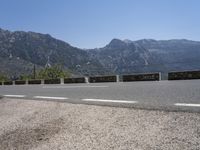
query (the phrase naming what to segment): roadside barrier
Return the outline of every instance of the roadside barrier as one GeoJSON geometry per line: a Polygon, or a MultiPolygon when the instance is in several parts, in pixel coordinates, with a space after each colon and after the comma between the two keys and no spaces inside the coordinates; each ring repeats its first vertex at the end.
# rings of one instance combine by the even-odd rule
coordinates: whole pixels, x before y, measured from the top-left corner
{"type": "Polygon", "coordinates": [[[41,84],[41,80],[28,80],[28,84],[41,84]]]}
{"type": "Polygon", "coordinates": [[[16,82],[15,80],[15,85],[22,85],[26,84],[26,81],[24,80],[17,80],[16,82]]]}
{"type": "Polygon", "coordinates": [[[83,77],[79,78],[65,78],[64,80],[64,84],[71,83],[86,83],[85,78],[83,77]]]}
{"type": "Polygon", "coordinates": [[[60,79],[45,79],[44,82],[44,84],[61,84],[61,83],[60,79]]]}
{"type": "Polygon", "coordinates": [[[125,82],[140,81],[160,81],[161,79],[161,74],[159,73],[151,73],[147,74],[139,74],[127,75],[123,75],[122,77],[122,81],[125,82]]]}
{"type": "MultiPolygon", "coordinates": [[[[0,83],[0,85],[12,85],[37,84],[61,84],[80,83],[94,83],[113,82],[120,82],[120,81],[124,82],[143,81],[160,81],[161,79],[161,73],[151,73],[141,74],[143,73],[139,74],[126,75],[118,76],[120,75],[106,76],[102,76],[84,77],[73,78],[49,79],[45,79],[25,80],[7,81],[3,82],[2,80],[0,83]]],[[[185,71],[181,72],[169,72],[168,75],[168,80],[183,80],[196,79],[200,79],[200,71],[185,71]]]]}
{"type": "Polygon", "coordinates": [[[185,80],[196,79],[200,79],[200,71],[185,71],[181,72],[169,72],[168,75],[168,80],[185,80]]]}
{"type": "Polygon", "coordinates": [[[106,82],[117,82],[117,76],[96,76],[94,77],[89,77],[89,82],[92,83],[106,82]]]}
{"type": "Polygon", "coordinates": [[[6,81],[2,83],[5,85],[13,85],[13,82],[11,81],[6,81]]]}

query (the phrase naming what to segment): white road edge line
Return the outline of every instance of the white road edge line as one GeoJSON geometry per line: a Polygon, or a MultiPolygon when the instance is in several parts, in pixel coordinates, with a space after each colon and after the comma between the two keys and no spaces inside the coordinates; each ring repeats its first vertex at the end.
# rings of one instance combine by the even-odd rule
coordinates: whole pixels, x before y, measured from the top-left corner
{"type": "Polygon", "coordinates": [[[100,99],[82,99],[82,101],[93,102],[105,102],[118,103],[129,103],[134,104],[132,103],[137,103],[137,101],[133,101],[121,100],[114,100],[100,99]]]}
{"type": "Polygon", "coordinates": [[[176,103],[173,105],[178,106],[183,106],[196,107],[200,107],[200,104],[196,104],[182,103],[176,103]]]}
{"type": "Polygon", "coordinates": [[[58,88],[58,89],[61,88],[106,88],[110,86],[43,86],[43,88],[51,89],[58,88]]]}
{"type": "Polygon", "coordinates": [[[24,95],[3,95],[6,97],[16,97],[21,98],[26,96],[24,95]]]}
{"type": "Polygon", "coordinates": [[[69,98],[63,97],[55,97],[41,96],[35,96],[32,98],[43,99],[51,99],[64,100],[68,99],[69,98]]]}

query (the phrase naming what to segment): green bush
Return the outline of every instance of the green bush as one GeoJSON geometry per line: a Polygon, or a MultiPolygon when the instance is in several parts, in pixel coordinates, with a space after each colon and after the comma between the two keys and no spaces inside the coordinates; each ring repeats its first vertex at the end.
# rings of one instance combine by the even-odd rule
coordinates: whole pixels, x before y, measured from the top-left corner
{"type": "Polygon", "coordinates": [[[3,74],[0,74],[0,82],[8,81],[9,80],[7,76],[3,74]]]}
{"type": "Polygon", "coordinates": [[[45,68],[41,70],[37,73],[37,78],[40,79],[53,79],[64,78],[68,78],[70,77],[70,73],[66,71],[63,70],[61,66],[57,65],[51,67],[45,68]]]}

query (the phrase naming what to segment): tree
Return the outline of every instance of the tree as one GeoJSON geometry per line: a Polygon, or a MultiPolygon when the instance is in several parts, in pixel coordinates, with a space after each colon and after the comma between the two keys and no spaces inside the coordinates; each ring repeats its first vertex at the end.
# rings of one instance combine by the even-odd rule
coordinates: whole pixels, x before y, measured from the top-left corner
{"type": "Polygon", "coordinates": [[[62,78],[66,78],[70,77],[70,73],[68,71],[64,71],[61,66],[57,65],[51,67],[47,67],[39,71],[37,75],[37,78],[42,79],[53,79],[62,78]]]}
{"type": "Polygon", "coordinates": [[[3,74],[0,74],[0,82],[8,81],[9,80],[7,76],[3,74]]]}

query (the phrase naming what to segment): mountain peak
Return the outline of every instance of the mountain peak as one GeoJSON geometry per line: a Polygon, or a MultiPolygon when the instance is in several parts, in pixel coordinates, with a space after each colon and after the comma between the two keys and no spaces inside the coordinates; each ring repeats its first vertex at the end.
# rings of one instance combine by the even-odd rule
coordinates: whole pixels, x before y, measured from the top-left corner
{"type": "Polygon", "coordinates": [[[129,44],[134,42],[128,39],[126,39],[122,41],[128,44],[129,44]]]}
{"type": "Polygon", "coordinates": [[[138,40],[144,43],[155,42],[157,41],[153,39],[140,39],[142,40],[138,40]]]}
{"type": "Polygon", "coordinates": [[[108,47],[116,48],[117,47],[121,47],[127,44],[123,41],[119,39],[114,39],[112,40],[111,41],[107,46],[108,47]]]}
{"type": "Polygon", "coordinates": [[[122,40],[115,38],[111,40],[110,44],[114,43],[123,42],[122,40]]]}

